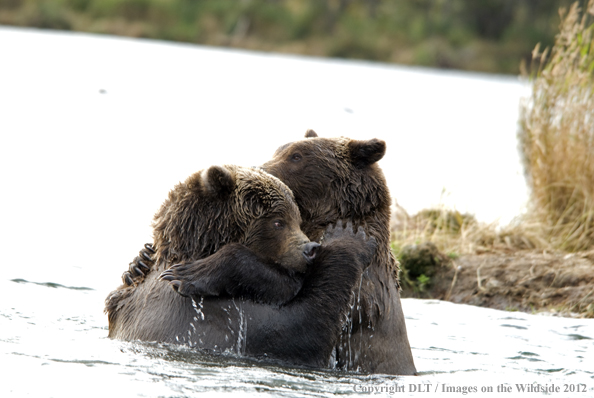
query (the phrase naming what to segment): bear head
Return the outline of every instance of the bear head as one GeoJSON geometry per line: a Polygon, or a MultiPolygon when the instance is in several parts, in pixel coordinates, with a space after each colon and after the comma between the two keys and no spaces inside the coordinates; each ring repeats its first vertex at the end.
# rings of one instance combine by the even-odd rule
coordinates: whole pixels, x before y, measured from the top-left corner
{"type": "Polygon", "coordinates": [[[156,214],[153,221],[156,256],[157,263],[164,259],[165,266],[181,262],[194,261],[211,255],[224,245],[233,242],[241,243],[249,248],[268,264],[276,264],[300,272],[304,272],[308,263],[315,255],[316,244],[311,243],[300,228],[301,217],[293,195],[289,188],[277,178],[261,170],[230,165],[214,166],[192,175],[184,182],[175,186],[164,203],[156,214]]]}
{"type": "Polygon", "coordinates": [[[262,166],[264,170],[279,178],[292,190],[299,207],[303,219],[302,230],[313,240],[318,240],[328,224],[340,219],[351,219],[355,225],[364,225],[369,234],[382,241],[389,237],[389,230],[384,231],[389,225],[391,199],[383,173],[376,163],[384,156],[386,148],[385,142],[377,139],[363,140],[355,140],[344,137],[334,138],[321,138],[312,130],[307,130],[304,140],[289,143],[278,148],[272,159],[262,166]]]}

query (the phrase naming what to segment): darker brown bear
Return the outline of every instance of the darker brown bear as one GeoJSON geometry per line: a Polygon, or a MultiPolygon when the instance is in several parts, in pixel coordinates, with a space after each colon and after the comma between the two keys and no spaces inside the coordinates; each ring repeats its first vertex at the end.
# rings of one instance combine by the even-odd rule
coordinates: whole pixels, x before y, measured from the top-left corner
{"type": "Polygon", "coordinates": [[[291,192],[280,180],[262,171],[232,166],[211,168],[195,174],[174,188],[155,217],[153,254],[146,277],[134,279],[131,285],[124,284],[106,299],[110,337],[185,344],[210,351],[233,351],[239,354],[283,360],[300,365],[327,366],[330,355],[337,341],[340,319],[347,311],[351,290],[375,251],[375,239],[368,239],[362,229],[331,227],[326,230],[327,242],[322,246],[308,241],[299,228],[300,217],[291,192]],[[174,263],[187,263],[190,278],[179,278],[179,272],[165,272],[160,276],[173,285],[177,293],[158,277],[174,263]]]}
{"type": "Polygon", "coordinates": [[[407,336],[405,322],[401,307],[398,280],[398,266],[390,248],[390,234],[389,227],[391,199],[384,176],[377,163],[385,154],[386,147],[385,142],[377,139],[359,141],[343,137],[337,138],[321,138],[312,130],[308,130],[305,140],[293,142],[280,147],[269,162],[263,165],[263,169],[278,177],[292,190],[300,210],[303,221],[301,228],[311,240],[319,240],[328,224],[340,219],[351,219],[356,226],[362,226],[367,234],[377,240],[378,248],[366,271],[360,285],[354,289],[356,303],[342,332],[337,349],[337,366],[346,370],[356,370],[367,373],[412,374],[416,372],[407,336]]]}

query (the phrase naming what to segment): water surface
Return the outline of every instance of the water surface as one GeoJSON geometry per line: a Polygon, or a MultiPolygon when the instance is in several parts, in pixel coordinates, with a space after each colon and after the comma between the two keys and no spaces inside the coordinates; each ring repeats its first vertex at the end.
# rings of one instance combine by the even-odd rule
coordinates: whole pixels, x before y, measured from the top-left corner
{"type": "MultiPolygon", "coordinates": [[[[384,389],[384,395],[394,394],[415,396],[427,389],[433,394],[446,386],[453,388],[470,387],[495,389],[502,384],[514,387],[509,396],[521,396],[515,384],[532,384],[561,386],[583,384],[586,391],[582,396],[594,396],[594,321],[507,312],[429,300],[404,299],[403,303],[413,355],[421,377],[398,377],[382,375],[362,375],[301,369],[261,363],[231,356],[224,357],[200,354],[187,347],[137,342],[133,343],[107,339],[107,323],[101,307],[106,292],[87,286],[69,286],[56,283],[35,283],[21,279],[0,281],[3,297],[0,312],[0,355],[5,366],[0,391],[0,396],[64,397],[145,396],[156,397],[196,396],[202,392],[214,393],[218,396],[250,396],[263,393],[272,396],[300,397],[304,396],[361,395],[371,388],[384,389]]],[[[448,393],[455,397],[464,394],[448,393]]]]}

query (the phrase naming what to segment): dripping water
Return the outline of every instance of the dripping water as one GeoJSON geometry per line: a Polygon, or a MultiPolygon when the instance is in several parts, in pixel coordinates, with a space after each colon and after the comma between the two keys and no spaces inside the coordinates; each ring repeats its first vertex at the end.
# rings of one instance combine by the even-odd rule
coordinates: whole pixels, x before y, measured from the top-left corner
{"type": "MultiPolygon", "coordinates": [[[[363,274],[361,274],[360,278],[358,291],[357,296],[357,309],[359,317],[359,330],[360,334],[359,343],[359,349],[357,353],[355,355],[355,359],[358,363],[359,356],[361,355],[362,351],[363,331],[362,322],[361,299],[361,290],[363,278],[363,274]]],[[[356,371],[359,371],[359,367],[357,367],[356,371]]]]}
{"type": "MultiPolygon", "coordinates": [[[[205,318],[203,311],[204,296],[201,296],[201,299],[199,303],[197,304],[193,297],[191,300],[192,300],[192,305],[194,309],[200,318],[202,320],[206,319],[205,318]]],[[[196,317],[193,319],[197,320],[196,317]]]]}
{"type": "Polygon", "coordinates": [[[247,321],[244,317],[244,313],[240,300],[240,305],[238,306],[234,298],[233,302],[239,314],[239,330],[237,340],[237,355],[245,355],[245,344],[247,328],[247,321]]]}
{"type": "MultiPolygon", "coordinates": [[[[231,307],[230,303],[229,306],[225,308],[223,308],[223,310],[227,315],[227,328],[229,331],[231,335],[235,335],[235,331],[233,328],[233,321],[230,314],[231,307]]],[[[225,333],[225,342],[229,341],[229,335],[225,333]]]]}
{"type": "MultiPolygon", "coordinates": [[[[188,329],[188,345],[191,347],[195,347],[197,343],[193,343],[192,338],[192,331],[197,337],[197,330],[196,326],[193,322],[198,322],[199,317],[202,322],[205,318],[203,311],[204,298],[202,295],[199,303],[196,303],[195,299],[191,298],[193,307],[197,315],[198,316],[194,316],[192,321],[190,321],[190,329],[188,329]]],[[[202,339],[197,340],[202,344],[202,339]]],[[[185,342],[185,336],[184,339],[185,342]]]]}
{"type": "Polygon", "coordinates": [[[352,354],[351,345],[353,325],[353,313],[356,299],[355,298],[355,294],[356,293],[352,292],[349,305],[350,311],[348,312],[346,325],[347,329],[347,352],[348,356],[347,369],[349,369],[352,365],[352,354]]]}

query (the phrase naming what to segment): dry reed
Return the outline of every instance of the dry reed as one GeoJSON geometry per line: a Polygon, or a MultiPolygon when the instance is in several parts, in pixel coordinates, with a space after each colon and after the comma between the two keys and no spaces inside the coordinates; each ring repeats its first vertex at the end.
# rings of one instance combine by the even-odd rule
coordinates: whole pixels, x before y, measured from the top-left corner
{"type": "Polygon", "coordinates": [[[593,26],[590,22],[594,11],[594,0],[590,0],[583,14],[576,1],[568,12],[560,10],[561,20],[560,31],[551,50],[540,51],[538,45],[534,50],[531,70],[533,87],[532,96],[522,104],[519,138],[528,183],[531,189],[531,207],[526,219],[538,222],[542,234],[554,248],[569,251],[588,250],[594,243],[594,82],[592,74],[594,70],[593,26]]]}
{"type": "Polygon", "coordinates": [[[486,252],[513,251],[538,248],[543,250],[550,247],[540,235],[537,228],[525,223],[514,222],[502,228],[497,222],[489,223],[480,223],[473,216],[442,207],[424,210],[410,217],[403,208],[396,205],[392,220],[391,235],[393,250],[398,257],[405,246],[433,242],[440,251],[454,258],[459,255],[486,252]]]}

